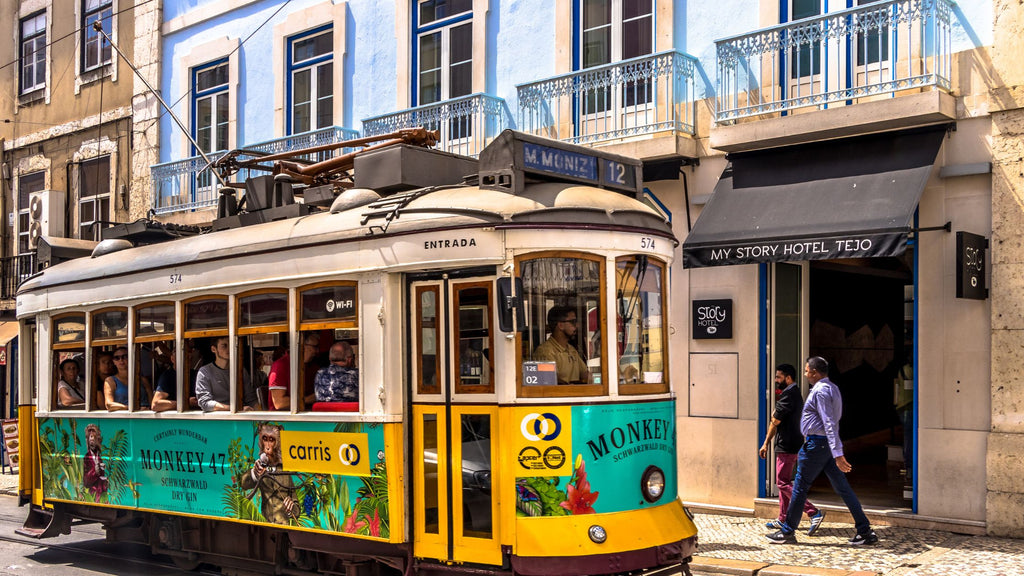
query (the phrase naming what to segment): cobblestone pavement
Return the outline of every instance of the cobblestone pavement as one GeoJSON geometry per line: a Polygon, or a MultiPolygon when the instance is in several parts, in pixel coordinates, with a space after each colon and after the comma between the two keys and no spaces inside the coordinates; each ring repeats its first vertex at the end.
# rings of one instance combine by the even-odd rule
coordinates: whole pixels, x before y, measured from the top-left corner
{"type": "Polygon", "coordinates": [[[0,494],[13,495],[17,496],[18,475],[14,473],[7,473],[10,471],[6,469],[0,474],[0,494]]]}
{"type": "Polygon", "coordinates": [[[765,528],[764,519],[749,517],[697,514],[696,521],[699,531],[698,555],[693,564],[695,574],[727,573],[732,574],[822,574],[835,575],[855,573],[859,576],[874,574],[889,576],[1024,576],[1024,540],[962,535],[948,532],[886,526],[874,527],[880,542],[871,546],[849,546],[846,541],[856,533],[852,525],[826,521],[813,538],[806,535],[806,521],[797,533],[798,544],[794,545],[773,544],[764,537],[771,531],[765,528]]]}

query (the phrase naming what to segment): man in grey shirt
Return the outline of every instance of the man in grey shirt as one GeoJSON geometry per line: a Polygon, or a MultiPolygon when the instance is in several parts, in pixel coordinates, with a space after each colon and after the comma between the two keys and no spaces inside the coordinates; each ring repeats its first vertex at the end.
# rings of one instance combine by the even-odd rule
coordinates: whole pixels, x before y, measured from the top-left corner
{"type": "MultiPolygon", "coordinates": [[[[196,387],[195,391],[199,406],[205,412],[230,410],[230,378],[228,369],[230,358],[229,337],[218,337],[210,347],[216,356],[214,361],[200,368],[196,380],[196,387]]],[[[247,374],[243,373],[243,411],[250,411],[254,409],[257,403],[257,397],[254,389],[247,374]]]]}
{"type": "Polygon", "coordinates": [[[842,498],[854,519],[857,535],[848,541],[852,545],[874,544],[879,540],[871,527],[858,499],[844,475],[851,471],[852,467],[845,457],[839,434],[839,422],[842,415],[842,398],[838,387],[827,378],[828,364],[822,357],[810,357],[805,366],[805,376],[812,387],[805,402],[801,416],[800,429],[806,440],[798,453],[798,465],[792,497],[788,508],[786,520],[778,531],[767,536],[774,543],[796,543],[795,530],[799,523],[808,492],[815,479],[824,471],[836,493],[842,498]]]}

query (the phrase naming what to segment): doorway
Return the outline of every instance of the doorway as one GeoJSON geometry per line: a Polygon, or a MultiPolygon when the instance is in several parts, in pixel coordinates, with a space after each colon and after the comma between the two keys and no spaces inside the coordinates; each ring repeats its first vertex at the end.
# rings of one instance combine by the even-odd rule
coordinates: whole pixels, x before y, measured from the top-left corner
{"type": "Polygon", "coordinates": [[[410,460],[413,498],[414,553],[416,557],[447,562],[466,562],[500,564],[502,557],[498,541],[497,501],[492,490],[492,454],[497,453],[497,411],[493,362],[494,338],[494,277],[450,278],[446,275],[411,282],[407,291],[410,301],[408,325],[411,343],[412,451],[410,460]]]}
{"type": "MultiPolygon", "coordinates": [[[[913,463],[913,449],[904,451],[904,444],[913,447],[912,419],[905,435],[902,416],[914,408],[906,399],[912,399],[914,333],[914,249],[912,245],[899,257],[780,263],[772,266],[772,330],[770,359],[774,362],[768,375],[769,392],[776,364],[792,363],[802,375],[804,358],[820,355],[830,363],[829,378],[840,388],[844,402],[840,433],[846,455],[855,468],[847,477],[864,506],[911,508],[913,493],[906,459],[913,463]]],[[[815,483],[809,496],[815,503],[842,504],[823,475],[815,483]]],[[[775,487],[770,468],[766,484],[770,490],[775,487]]],[[[805,398],[808,391],[805,380],[801,385],[805,398]]],[[[769,394],[769,412],[775,395],[769,394]]]]}

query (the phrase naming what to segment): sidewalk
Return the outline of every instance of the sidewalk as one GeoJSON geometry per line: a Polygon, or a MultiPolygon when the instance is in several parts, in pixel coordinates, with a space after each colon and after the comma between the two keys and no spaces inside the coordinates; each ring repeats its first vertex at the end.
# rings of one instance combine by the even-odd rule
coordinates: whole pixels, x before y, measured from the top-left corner
{"type": "Polygon", "coordinates": [[[859,576],[883,575],[888,576],[1024,576],[1024,540],[965,535],[949,532],[889,526],[874,527],[880,541],[872,546],[849,546],[846,541],[856,533],[852,524],[826,521],[813,538],[806,535],[806,521],[797,533],[798,545],[771,544],[764,536],[771,531],[765,528],[765,519],[742,516],[695,514],[698,528],[698,552],[691,565],[694,575],[727,574],[738,576],[787,576],[792,575],[859,576]]]}
{"type": "Polygon", "coordinates": [[[11,474],[6,472],[10,471],[6,469],[0,475],[0,495],[6,495],[17,496],[18,478],[18,473],[11,474]]]}

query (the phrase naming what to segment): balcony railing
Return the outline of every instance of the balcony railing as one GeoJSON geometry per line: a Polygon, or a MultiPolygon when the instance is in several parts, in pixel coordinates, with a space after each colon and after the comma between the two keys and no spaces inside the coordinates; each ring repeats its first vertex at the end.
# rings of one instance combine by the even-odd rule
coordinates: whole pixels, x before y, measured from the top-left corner
{"type": "Polygon", "coordinates": [[[0,258],[0,300],[13,300],[21,283],[36,272],[36,256],[35,251],[15,256],[0,258]]]}
{"type": "MultiPolygon", "coordinates": [[[[153,210],[158,214],[199,209],[217,205],[217,181],[211,170],[206,167],[206,162],[200,155],[182,160],[153,165],[151,169],[154,191],[153,210]]],[[[269,154],[340,142],[359,137],[356,131],[338,127],[331,127],[247,146],[246,149],[269,154]]],[[[346,153],[347,148],[314,154],[308,159],[316,161],[326,160],[334,155],[346,153]]],[[[249,170],[242,170],[233,177],[238,181],[243,181],[249,174],[249,170]]],[[[213,161],[223,156],[225,152],[221,151],[206,155],[213,161]]],[[[239,160],[249,159],[254,156],[241,154],[239,160]]]]}
{"type": "Polygon", "coordinates": [[[848,104],[858,100],[891,96],[900,91],[933,87],[949,90],[951,67],[951,17],[953,5],[950,0],[890,0],[805,19],[716,41],[718,74],[716,122],[722,123],[757,115],[776,113],[812,106],[824,108],[831,104],[848,104]]]}
{"type": "Polygon", "coordinates": [[[667,131],[694,134],[696,58],[677,51],[667,51],[656,54],[604,65],[518,86],[521,129],[534,134],[577,144],[595,143],[667,131]]]}
{"type": "Polygon", "coordinates": [[[505,129],[514,127],[511,115],[503,99],[480,93],[417,107],[394,113],[363,119],[363,136],[374,136],[408,128],[417,127],[441,131],[437,149],[457,154],[476,157],[485,146],[505,129]]]}

